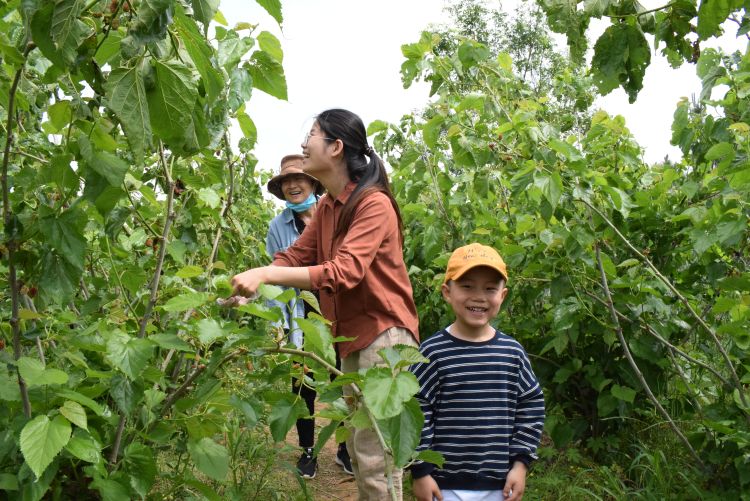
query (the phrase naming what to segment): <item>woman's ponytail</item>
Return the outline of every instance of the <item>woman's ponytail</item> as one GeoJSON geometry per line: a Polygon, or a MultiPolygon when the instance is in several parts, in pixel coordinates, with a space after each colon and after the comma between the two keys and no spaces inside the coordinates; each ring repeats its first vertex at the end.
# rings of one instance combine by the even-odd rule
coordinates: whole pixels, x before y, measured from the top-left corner
{"type": "Polygon", "coordinates": [[[339,109],[332,109],[320,113],[316,118],[318,125],[323,133],[329,138],[340,139],[344,145],[344,155],[350,179],[358,185],[343,207],[341,216],[334,232],[334,239],[344,234],[348,230],[358,203],[366,196],[374,192],[382,192],[389,198],[396,214],[401,238],[402,221],[398,205],[391,191],[384,163],[367,142],[366,130],[362,121],[357,115],[347,110],[339,109]]]}

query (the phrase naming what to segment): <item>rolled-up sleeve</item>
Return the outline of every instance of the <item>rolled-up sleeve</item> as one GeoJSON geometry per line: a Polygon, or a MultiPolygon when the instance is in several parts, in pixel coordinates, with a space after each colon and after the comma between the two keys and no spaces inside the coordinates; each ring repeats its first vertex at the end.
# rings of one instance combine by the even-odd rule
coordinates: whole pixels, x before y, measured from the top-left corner
{"type": "Polygon", "coordinates": [[[333,259],[309,268],[312,287],[319,290],[328,291],[335,294],[341,289],[345,290],[355,288],[363,279],[379,250],[383,241],[387,238],[398,238],[398,225],[395,212],[388,197],[380,192],[375,195],[367,198],[359,203],[342,243],[333,259]]]}

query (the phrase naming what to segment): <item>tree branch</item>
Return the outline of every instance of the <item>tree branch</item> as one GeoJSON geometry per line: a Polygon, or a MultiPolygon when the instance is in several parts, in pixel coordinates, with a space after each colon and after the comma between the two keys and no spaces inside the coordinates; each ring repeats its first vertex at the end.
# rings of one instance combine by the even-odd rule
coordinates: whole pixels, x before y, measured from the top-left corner
{"type": "MultiPolygon", "coordinates": [[[[712,373],[715,376],[724,384],[729,387],[733,386],[730,381],[721,375],[717,370],[705,363],[700,361],[689,355],[668,341],[655,331],[648,323],[641,319],[639,319],[641,324],[649,334],[655,338],[665,346],[688,361],[705,369],[712,373]]],[[[606,307],[610,307],[608,303],[594,294],[586,292],[586,295],[594,299],[606,307]]],[[[632,323],[632,320],[620,312],[615,309],[618,318],[632,323]]]]}
{"type": "MultiPolygon", "coordinates": [[[[23,62],[16,72],[9,93],[7,110],[6,133],[6,138],[2,162],[2,172],[1,177],[3,204],[3,218],[5,231],[10,235],[7,241],[8,257],[8,270],[11,301],[11,315],[9,321],[11,327],[14,357],[17,361],[22,355],[19,310],[19,295],[20,287],[18,282],[15,259],[18,245],[18,236],[13,228],[13,216],[10,204],[10,190],[8,180],[8,169],[13,141],[13,126],[15,122],[15,99],[19,84],[24,71],[27,57],[35,45],[28,43],[23,54],[23,62]]],[[[28,389],[17,367],[16,368],[17,378],[24,411],[26,418],[31,418],[31,406],[28,393],[28,389]]]]}
{"type": "Polygon", "coordinates": [[[596,213],[615,233],[637,257],[638,256],[684,305],[696,321],[708,332],[722,356],[730,372],[734,383],[733,385],[737,390],[744,409],[749,407],[744,393],[744,389],[728,354],[714,331],[693,308],[688,301],[676,288],[669,279],[664,276],[646,256],[636,249],[633,245],[602,212],[586,200],[580,199],[575,199],[583,203],[596,213]]]}
{"type": "Polygon", "coordinates": [[[597,264],[600,272],[601,280],[601,284],[606,297],[606,303],[611,315],[615,327],[615,331],[624,353],[632,369],[648,397],[659,412],[669,424],[672,429],[689,451],[696,463],[700,465],[702,469],[706,469],[705,465],[682,432],[673,421],[671,417],[658,400],[653,393],[635,361],[633,358],[623,334],[611,295],[598,244],[595,245],[597,264]]]}
{"type": "MultiPolygon", "coordinates": [[[[226,196],[225,203],[220,215],[222,219],[226,217],[233,203],[234,185],[235,185],[234,176],[234,166],[235,162],[232,159],[232,154],[227,133],[225,133],[223,141],[224,143],[224,151],[228,167],[229,183],[229,188],[226,196]]],[[[213,242],[212,249],[209,258],[209,267],[213,264],[216,258],[219,243],[222,233],[222,227],[220,221],[213,242]]]]}
{"type": "MultiPolygon", "coordinates": [[[[384,437],[375,417],[362,399],[362,393],[360,388],[354,383],[349,383],[356,397],[361,401],[362,407],[366,412],[384,452],[386,465],[386,475],[388,482],[388,487],[393,501],[397,501],[398,499],[393,481],[393,464],[392,451],[387,445],[384,437]]],[[[269,353],[282,353],[296,355],[313,359],[321,365],[330,373],[339,376],[343,375],[344,373],[314,353],[302,350],[285,348],[280,347],[265,349],[269,353]]]]}
{"type": "Polygon", "coordinates": [[[151,284],[151,289],[149,301],[146,306],[143,317],[141,321],[138,337],[143,338],[154,307],[157,300],[157,296],[161,274],[166,253],[166,249],[171,228],[172,222],[175,216],[173,211],[174,197],[174,183],[171,177],[170,167],[167,164],[164,154],[164,147],[160,141],[159,148],[160,160],[164,170],[167,194],[167,203],[164,221],[163,233],[159,238],[160,246],[156,266],[151,284]]]}

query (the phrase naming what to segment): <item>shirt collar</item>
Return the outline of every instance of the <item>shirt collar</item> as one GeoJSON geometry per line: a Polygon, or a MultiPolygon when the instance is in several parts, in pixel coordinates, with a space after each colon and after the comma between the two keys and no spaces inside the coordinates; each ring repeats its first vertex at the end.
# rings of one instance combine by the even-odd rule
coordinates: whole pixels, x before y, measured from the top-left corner
{"type": "Polygon", "coordinates": [[[282,212],[283,218],[284,218],[284,222],[289,223],[293,222],[294,218],[294,215],[292,209],[288,208],[284,208],[282,212]]]}
{"type": "Polygon", "coordinates": [[[343,206],[348,200],[357,186],[357,183],[350,181],[344,188],[337,198],[333,199],[329,193],[321,201],[327,205],[332,206],[337,203],[343,206]]]}

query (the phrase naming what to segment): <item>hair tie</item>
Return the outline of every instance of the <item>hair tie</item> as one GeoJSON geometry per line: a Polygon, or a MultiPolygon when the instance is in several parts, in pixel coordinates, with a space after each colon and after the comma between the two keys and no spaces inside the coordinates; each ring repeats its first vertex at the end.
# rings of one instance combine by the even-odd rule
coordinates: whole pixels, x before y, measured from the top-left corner
{"type": "Polygon", "coordinates": [[[371,146],[367,145],[366,145],[364,149],[364,154],[368,156],[370,156],[373,154],[373,150],[371,146]]]}

